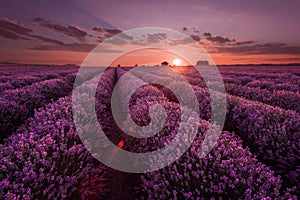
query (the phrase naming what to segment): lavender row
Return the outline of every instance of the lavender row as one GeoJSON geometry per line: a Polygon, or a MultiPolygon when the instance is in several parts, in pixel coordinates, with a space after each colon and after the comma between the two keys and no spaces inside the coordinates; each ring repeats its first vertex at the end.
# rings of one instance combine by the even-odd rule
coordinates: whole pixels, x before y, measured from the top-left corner
{"type": "Polygon", "coordinates": [[[76,72],[78,69],[78,67],[76,66],[27,66],[22,65],[18,66],[0,66],[0,77],[9,76],[16,76],[29,75],[34,76],[41,77],[45,75],[52,74],[60,74],[76,72]]]}
{"type": "Polygon", "coordinates": [[[6,140],[4,144],[0,146],[1,153],[0,158],[0,165],[1,169],[0,178],[0,199],[72,199],[81,197],[85,199],[94,195],[100,195],[106,192],[105,184],[106,178],[105,171],[105,167],[95,161],[83,145],[75,129],[72,119],[71,102],[69,98],[61,98],[56,103],[50,104],[45,109],[40,109],[30,121],[28,125],[21,126],[17,132],[6,140]]]}
{"type": "Polygon", "coordinates": [[[7,77],[7,80],[1,76],[0,79],[5,82],[0,83],[0,92],[7,90],[15,89],[24,87],[25,86],[30,85],[37,82],[51,79],[58,78],[59,78],[59,76],[54,74],[49,74],[49,75],[41,77],[38,77],[30,75],[24,75],[17,77],[13,76],[7,77]]]}
{"type": "Polygon", "coordinates": [[[259,80],[250,78],[244,78],[236,76],[237,77],[231,77],[225,76],[222,80],[226,83],[230,83],[237,84],[249,87],[264,89],[266,89],[270,91],[279,90],[284,90],[293,92],[297,93],[300,91],[300,87],[298,83],[292,82],[289,80],[282,81],[282,80],[279,81],[267,79],[268,78],[259,80]]]}
{"type": "MultiPolygon", "coordinates": [[[[251,73],[227,71],[226,69],[219,68],[221,69],[221,74],[225,83],[231,83],[251,87],[266,89],[271,91],[276,90],[285,90],[298,93],[300,90],[300,80],[299,76],[293,74],[292,72],[288,73],[263,73],[255,72],[257,73],[249,72],[251,73]]],[[[183,74],[187,78],[191,84],[200,86],[205,87],[204,81],[199,73],[195,68],[191,67],[185,68],[178,68],[177,70],[183,74]]],[[[238,69],[233,69],[236,70],[238,69]]]]}
{"type": "Polygon", "coordinates": [[[27,79],[34,78],[41,80],[47,80],[53,78],[63,77],[71,73],[73,73],[77,72],[78,68],[66,69],[67,68],[57,69],[58,70],[49,68],[44,70],[39,68],[35,68],[34,70],[22,70],[18,71],[14,70],[11,68],[10,68],[5,71],[5,74],[0,75],[0,81],[1,83],[8,82],[12,82],[13,84],[22,83],[22,79],[25,78],[27,79]],[[14,80],[17,79],[16,81],[14,80]]]}
{"type": "MultiPolygon", "coordinates": [[[[256,160],[248,149],[242,149],[241,140],[232,134],[224,132],[219,143],[219,148],[215,150],[202,160],[198,156],[195,147],[202,143],[204,134],[209,126],[208,122],[202,121],[198,127],[198,139],[193,143],[193,147],[178,161],[174,164],[157,172],[142,175],[143,189],[146,194],[145,199],[175,199],[188,198],[192,199],[209,197],[238,198],[248,198],[276,197],[280,196],[281,181],[270,169],[256,160]]],[[[169,144],[170,140],[174,139],[174,135],[178,129],[180,123],[186,123],[186,121],[180,121],[179,117],[181,112],[180,107],[177,103],[172,103],[161,97],[162,93],[156,92],[153,87],[148,86],[136,91],[135,95],[141,97],[139,101],[132,102],[129,106],[131,111],[129,117],[132,117],[137,124],[144,126],[149,122],[149,107],[158,103],[164,107],[167,113],[167,117],[166,126],[155,137],[141,140],[129,137],[125,139],[125,143],[131,148],[127,149],[137,152],[152,151],[169,144]],[[142,95],[147,93],[148,96],[142,95]]],[[[156,165],[167,157],[163,157],[154,159],[152,165],[156,165]]],[[[182,142],[178,141],[179,147],[181,143],[188,138],[189,131],[188,129],[184,137],[181,138],[182,142]]],[[[194,120],[191,110],[191,115],[184,117],[187,121],[194,120]]],[[[152,119],[157,122],[161,116],[153,114],[152,119]]],[[[120,91],[124,91],[130,85],[123,87],[120,91]]],[[[170,152],[169,156],[174,156],[174,152],[170,152]]],[[[153,132],[154,128],[148,131],[153,132]]],[[[125,91],[122,95],[126,95],[125,91]]],[[[211,146],[214,144],[206,144],[211,146]]]]}
{"type": "Polygon", "coordinates": [[[56,71],[52,70],[46,71],[37,71],[39,70],[32,71],[27,72],[29,71],[22,72],[24,71],[18,72],[12,71],[11,74],[12,75],[0,76],[0,93],[1,93],[6,90],[21,88],[32,84],[38,82],[51,79],[59,78],[63,79],[71,73],[74,73],[79,69],[75,68],[73,69],[58,70],[56,71]]]}
{"type": "MultiPolygon", "coordinates": [[[[227,115],[225,129],[237,132],[243,140],[245,145],[250,147],[251,151],[255,153],[258,157],[261,160],[272,167],[276,173],[282,175],[286,183],[293,185],[297,185],[299,176],[299,167],[295,164],[299,162],[300,125],[300,117],[298,113],[291,111],[285,110],[254,101],[250,101],[245,99],[227,95],[228,106],[227,111],[227,115]]],[[[199,102],[200,116],[203,119],[211,119],[211,95],[214,95],[217,100],[219,95],[223,95],[216,92],[212,92],[209,94],[208,90],[195,86],[194,89],[199,102]]],[[[176,85],[178,90],[183,89],[178,93],[184,93],[186,87],[187,87],[186,83],[177,82],[176,85]]],[[[171,101],[176,102],[177,100],[174,95],[167,91],[164,92],[171,101]]],[[[222,105],[216,104],[215,111],[222,110],[222,105]],[[218,106],[221,106],[219,110],[218,106]]],[[[188,101],[191,97],[184,98],[188,101]]],[[[190,102],[186,105],[192,105],[190,102]]],[[[157,75],[153,75],[155,79],[157,75]]]]}
{"type": "MultiPolygon", "coordinates": [[[[226,95],[227,99],[227,112],[225,129],[236,132],[242,139],[245,145],[250,147],[251,152],[258,156],[259,159],[265,163],[271,166],[274,171],[282,176],[286,183],[293,185],[299,185],[299,177],[300,173],[298,164],[300,156],[299,154],[300,132],[300,118],[299,114],[293,111],[286,110],[276,107],[271,106],[258,102],[247,100],[239,97],[235,97],[230,95],[226,95]]],[[[211,115],[211,104],[210,95],[206,89],[195,86],[194,88],[199,102],[199,108],[201,117],[205,119],[210,119],[211,115]]],[[[216,97],[220,94],[213,93],[216,97]]]]}
{"type": "MultiPolygon", "coordinates": [[[[214,147],[211,153],[202,159],[199,158],[198,149],[201,145],[209,123],[205,121],[201,121],[198,126],[198,137],[193,143],[192,147],[174,164],[157,172],[143,174],[142,179],[143,183],[142,188],[146,194],[145,199],[190,199],[219,197],[226,198],[244,198],[248,199],[268,197],[273,198],[280,196],[280,191],[282,187],[280,178],[275,176],[273,171],[257,161],[248,149],[243,149],[242,145],[242,141],[232,134],[227,132],[222,134],[217,147],[214,147]]],[[[186,116],[186,121],[180,121],[180,106],[176,103],[161,100],[159,103],[165,108],[168,116],[165,128],[153,138],[140,140],[129,138],[125,139],[125,143],[129,146],[136,152],[152,151],[169,144],[170,140],[175,139],[174,135],[178,129],[180,123],[184,123],[193,120],[193,116],[186,116]]],[[[156,101],[151,101],[155,98],[150,97],[143,97],[138,103],[131,105],[131,115],[138,124],[143,125],[147,125],[147,113],[149,108],[143,104],[150,106],[156,104],[156,101]]],[[[187,130],[185,137],[181,137],[177,147],[180,149],[180,144],[185,143],[182,141],[188,140],[188,136],[190,130],[187,130]]],[[[165,155],[152,160],[152,166],[166,159],[165,155]]],[[[296,198],[287,192],[285,197],[296,198]]],[[[160,116],[152,116],[153,120],[161,118],[160,116]]],[[[206,148],[215,146],[211,143],[208,143],[206,148]]],[[[173,151],[168,154],[169,157],[175,156],[173,151]]],[[[145,90],[153,89],[148,86],[145,90]]],[[[219,131],[216,125],[215,132],[219,131]]],[[[143,91],[148,94],[151,92],[143,91]]],[[[148,130],[150,132],[155,130],[148,130]]]]}
{"type": "Polygon", "coordinates": [[[250,88],[250,87],[235,85],[237,84],[225,84],[226,90],[226,92],[232,95],[246,98],[254,101],[258,101],[269,105],[276,106],[277,106],[284,109],[298,111],[296,112],[300,113],[300,94],[298,93],[291,92],[282,90],[278,91],[276,90],[272,92],[266,89],[250,88]]]}
{"type": "Polygon", "coordinates": [[[53,100],[56,100],[60,97],[65,96],[71,91],[72,87],[66,82],[60,79],[54,79],[36,83],[30,86],[25,87],[21,89],[10,90],[3,93],[3,95],[0,100],[1,102],[1,108],[0,113],[1,119],[1,130],[0,128],[1,139],[2,139],[8,136],[15,130],[17,126],[24,122],[28,117],[33,115],[35,109],[43,106],[49,103],[53,100]]]}
{"type": "MultiPolygon", "coordinates": [[[[6,139],[4,144],[0,146],[1,153],[0,162],[1,171],[0,176],[0,197],[4,199],[34,199],[38,198],[47,199],[97,199],[108,194],[109,186],[107,168],[97,161],[87,150],[77,132],[73,120],[72,103],[70,97],[59,98],[58,101],[36,111],[34,117],[29,120],[27,124],[22,125],[12,136],[6,139]]],[[[112,90],[112,81],[114,77],[114,70],[101,78],[99,85],[98,91],[104,93],[108,90],[112,90]]],[[[85,101],[88,101],[86,92],[90,89],[87,84],[82,84],[80,89],[82,97],[85,101]]],[[[78,112],[85,113],[85,108],[78,112]]],[[[80,109],[79,106],[74,109],[80,109]]],[[[102,108],[107,105],[103,104],[102,108]]]]}
{"type": "MultiPolygon", "coordinates": [[[[66,81],[61,79],[52,79],[32,84],[21,89],[10,90],[3,92],[2,96],[0,99],[1,104],[0,113],[1,118],[0,125],[0,141],[8,136],[21,124],[26,121],[27,118],[33,115],[35,109],[39,108],[51,102],[56,100],[61,97],[68,95],[73,89],[74,80],[66,79],[66,81]]],[[[91,73],[87,73],[83,75],[83,79],[89,79],[96,74],[91,73]]]]}
{"type": "MultiPolygon", "coordinates": [[[[209,199],[213,198],[222,199],[281,199],[296,199],[296,196],[289,190],[279,194],[282,187],[280,178],[275,176],[273,171],[268,167],[257,161],[248,149],[242,148],[242,141],[232,133],[227,132],[223,132],[218,141],[218,143],[208,155],[201,159],[198,156],[198,152],[196,147],[202,141],[198,139],[194,142],[194,146],[185,153],[181,158],[171,165],[159,171],[148,173],[142,175],[142,190],[147,194],[144,199],[209,199]]],[[[165,159],[162,157],[152,161],[154,165],[160,159],[165,159]]],[[[203,129],[208,124],[203,123],[199,125],[203,129]]]]}

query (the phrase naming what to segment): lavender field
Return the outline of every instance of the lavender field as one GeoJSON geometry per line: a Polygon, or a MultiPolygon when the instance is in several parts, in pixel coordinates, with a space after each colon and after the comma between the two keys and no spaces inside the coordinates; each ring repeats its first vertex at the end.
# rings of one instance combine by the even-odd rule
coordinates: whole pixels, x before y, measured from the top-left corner
{"type": "MultiPolygon", "coordinates": [[[[197,134],[186,152],[173,163],[159,170],[142,173],[127,173],[112,168],[98,161],[92,154],[96,150],[88,146],[79,134],[74,119],[72,91],[78,87],[82,97],[86,102],[90,98],[88,84],[84,84],[98,75],[93,68],[85,70],[84,74],[77,75],[79,67],[71,66],[0,66],[0,199],[299,199],[300,186],[300,66],[219,66],[226,92],[226,118],[222,132],[216,144],[203,142],[212,117],[211,93],[207,85],[214,85],[213,75],[208,84],[194,67],[172,67],[172,69],[183,75],[195,93],[199,107],[199,116],[195,117],[194,108],[182,107],[173,91],[159,84],[148,84],[137,89],[131,97],[127,91],[133,85],[132,81],[114,88],[123,75],[131,72],[134,67],[108,67],[101,76],[95,94],[95,110],[99,123],[107,138],[119,148],[125,151],[140,153],[151,152],[168,145],[175,137],[181,122],[197,119],[197,134]],[[118,96],[119,105],[118,112],[130,111],[122,123],[126,124],[130,117],[137,126],[147,126],[152,119],[159,119],[159,112],[149,116],[150,107],[159,104],[165,109],[167,117],[162,129],[154,137],[136,138],[122,131],[114,119],[111,96],[115,92],[118,96]],[[200,146],[213,149],[203,158],[198,157],[200,146]],[[124,107],[121,103],[125,99],[130,99],[128,107],[124,107]],[[180,118],[181,113],[190,113],[183,118],[180,118]]],[[[166,81],[166,74],[172,72],[156,69],[157,73],[146,73],[138,69],[130,74],[135,81],[158,80],[166,81]]],[[[118,153],[98,150],[97,154],[104,154],[111,159],[118,159],[118,153]]],[[[187,83],[177,81],[175,88],[182,94],[187,83]]],[[[162,155],[152,160],[153,166],[165,159],[162,155]]],[[[95,127],[88,126],[83,130],[87,134],[94,131],[95,127]]],[[[90,116],[83,107],[80,112],[81,116],[90,116]]],[[[221,125],[216,122],[213,127],[213,131],[217,132],[221,125]]],[[[189,130],[180,140],[184,141],[188,138],[189,130]]],[[[154,127],[150,126],[146,133],[154,132],[154,127]]],[[[188,102],[193,98],[187,95],[184,100],[188,102]]],[[[132,127],[128,131],[134,131],[132,127]]],[[[217,93],[215,98],[219,98],[217,93]]]]}

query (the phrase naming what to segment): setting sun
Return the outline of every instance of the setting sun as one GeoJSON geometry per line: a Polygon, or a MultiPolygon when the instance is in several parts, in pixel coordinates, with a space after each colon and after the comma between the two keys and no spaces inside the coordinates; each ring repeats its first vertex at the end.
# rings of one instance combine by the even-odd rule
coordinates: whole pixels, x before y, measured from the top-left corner
{"type": "Polygon", "coordinates": [[[180,66],[182,63],[181,59],[177,58],[175,59],[174,59],[172,63],[174,64],[172,65],[180,66]]]}

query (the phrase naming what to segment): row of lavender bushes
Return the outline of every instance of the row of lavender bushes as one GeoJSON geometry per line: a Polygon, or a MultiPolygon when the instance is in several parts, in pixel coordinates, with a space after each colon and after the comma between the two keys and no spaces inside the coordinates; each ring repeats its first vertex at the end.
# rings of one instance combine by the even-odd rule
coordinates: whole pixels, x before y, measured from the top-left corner
{"type": "MultiPolygon", "coordinates": [[[[164,169],[155,172],[147,173],[142,175],[142,188],[145,193],[144,199],[202,199],[215,197],[218,198],[243,198],[247,199],[260,198],[279,198],[282,186],[280,178],[275,176],[273,171],[258,161],[250,152],[248,148],[244,149],[242,146],[242,140],[232,133],[227,132],[223,132],[217,146],[204,159],[200,159],[198,155],[199,145],[203,142],[203,137],[209,125],[208,121],[200,121],[198,125],[198,134],[190,149],[177,161],[164,169]]],[[[142,88],[138,89],[134,95],[140,97],[138,101],[131,101],[130,108],[130,117],[140,125],[147,125],[149,121],[148,111],[150,106],[158,103],[164,107],[168,116],[164,129],[158,133],[155,137],[141,140],[133,139],[129,137],[125,139],[125,143],[130,146],[131,150],[138,152],[152,151],[163,147],[168,144],[172,138],[173,140],[180,123],[186,123],[180,120],[181,108],[177,103],[170,102],[164,97],[164,93],[149,85],[142,88]]],[[[163,156],[152,160],[152,164],[155,165],[166,158],[163,156]]],[[[286,190],[281,198],[289,197],[296,198],[286,190]]],[[[122,95],[126,95],[125,89],[131,85],[128,85],[121,89],[122,95]]],[[[193,114],[183,119],[190,120],[193,118],[193,114]]],[[[152,116],[154,120],[161,116],[152,116]]],[[[215,131],[219,130],[216,125],[215,131]]],[[[207,144],[206,145],[211,146],[214,144],[207,144]]],[[[170,156],[175,155],[170,152],[170,156]]],[[[123,70],[120,74],[125,73],[123,70]]],[[[184,140],[188,138],[180,138],[184,140]]]]}
{"type": "MultiPolygon", "coordinates": [[[[299,93],[300,89],[300,78],[292,73],[258,73],[260,72],[255,73],[235,72],[227,70],[221,73],[224,83],[230,83],[249,87],[265,89],[271,91],[277,90],[281,90],[299,93]]],[[[200,74],[194,68],[190,67],[179,71],[188,79],[190,83],[194,85],[205,86],[205,84],[200,74]]]]}
{"type": "MultiPolygon", "coordinates": [[[[259,102],[247,100],[246,99],[229,95],[226,95],[227,99],[227,112],[225,129],[236,132],[242,139],[245,146],[249,146],[251,151],[263,162],[271,166],[273,170],[283,178],[286,184],[291,185],[299,185],[300,168],[297,164],[300,157],[299,153],[300,133],[300,115],[294,111],[285,110],[280,108],[267,105],[259,102]]],[[[211,111],[210,95],[206,89],[195,86],[194,88],[199,102],[200,115],[205,119],[210,119],[211,111]]]]}
{"type": "Polygon", "coordinates": [[[245,86],[241,86],[234,84],[225,84],[226,90],[226,92],[234,96],[244,97],[245,98],[250,100],[257,101],[270,105],[275,106],[288,110],[293,110],[299,113],[300,113],[300,94],[288,91],[282,90],[276,90],[272,92],[266,89],[254,88],[249,87],[245,86]]]}
{"type": "MultiPolygon", "coordinates": [[[[1,119],[0,124],[0,141],[7,137],[21,124],[25,122],[27,118],[33,115],[35,109],[42,107],[49,103],[58,99],[59,98],[68,95],[72,91],[74,82],[76,75],[70,74],[63,79],[57,78],[43,81],[35,83],[31,85],[18,89],[10,90],[3,92],[0,98],[1,105],[0,110],[0,115],[1,119]]],[[[81,75],[83,76],[78,78],[81,80],[77,82],[81,83],[84,79],[85,80],[89,79],[95,75],[94,73],[87,73],[81,75]]]]}
{"type": "MultiPolygon", "coordinates": [[[[232,96],[227,94],[227,115],[226,119],[225,130],[234,131],[241,137],[245,146],[249,146],[251,151],[263,162],[271,166],[275,173],[281,175],[287,186],[299,186],[300,167],[296,164],[300,161],[299,149],[300,139],[300,115],[294,111],[286,110],[276,107],[271,106],[255,101],[251,101],[243,98],[232,96]]],[[[211,100],[210,95],[214,95],[218,98],[219,93],[214,93],[210,94],[206,88],[202,88],[198,86],[194,86],[194,90],[197,96],[199,103],[200,117],[207,120],[211,118],[211,100]]],[[[187,86],[185,83],[179,82],[175,84],[178,85],[177,89],[184,93],[187,86]]],[[[171,101],[177,102],[177,99],[174,99],[174,94],[170,94],[167,90],[165,93],[171,101]]],[[[221,83],[214,82],[209,83],[209,85],[214,85],[214,89],[221,83]]],[[[283,100],[279,98],[282,105],[285,104],[283,100]]],[[[297,100],[295,100],[294,105],[296,105],[297,100]]],[[[185,98],[189,100],[190,96],[185,98]]],[[[295,110],[297,106],[291,109],[295,110]]],[[[280,94],[280,90],[276,93],[280,94]]],[[[297,96],[297,94],[290,93],[297,96]]],[[[223,105],[216,105],[217,107],[223,105]]],[[[219,110],[222,110],[221,106],[219,110]]],[[[272,98],[277,99],[277,97],[272,98]]]]}
{"type": "Polygon", "coordinates": [[[75,68],[71,70],[60,70],[57,72],[52,70],[46,71],[42,71],[26,72],[26,74],[23,73],[25,72],[17,72],[12,75],[0,76],[0,93],[1,93],[6,90],[10,90],[24,87],[25,86],[30,85],[34,83],[42,81],[56,78],[60,78],[62,79],[69,74],[77,71],[77,68],[75,68]]]}
{"type": "MultiPolygon", "coordinates": [[[[0,157],[0,166],[1,170],[0,177],[0,195],[1,199],[98,199],[104,196],[108,193],[109,187],[107,168],[95,159],[87,150],[77,132],[73,121],[72,102],[70,97],[64,97],[53,103],[49,104],[44,108],[38,109],[30,120],[19,128],[13,135],[6,139],[4,144],[0,145],[1,156],[0,157]]],[[[98,90],[103,91],[112,90],[113,86],[111,81],[114,77],[114,69],[111,72],[104,75],[100,81],[98,90]]],[[[89,88],[81,88],[83,98],[90,97],[83,92],[88,92],[89,88]]]]}

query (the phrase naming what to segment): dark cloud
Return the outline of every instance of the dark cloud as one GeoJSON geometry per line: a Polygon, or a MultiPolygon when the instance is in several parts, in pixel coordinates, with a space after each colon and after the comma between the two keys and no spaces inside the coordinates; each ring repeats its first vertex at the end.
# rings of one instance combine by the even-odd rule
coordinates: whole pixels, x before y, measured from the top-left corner
{"type": "Polygon", "coordinates": [[[31,35],[31,37],[39,39],[41,41],[50,43],[58,45],[63,45],[65,44],[61,41],[54,39],[48,38],[43,36],[35,35],[31,35]]]}
{"type": "MultiPolygon", "coordinates": [[[[79,40],[83,43],[65,43],[62,41],[35,34],[34,35],[32,29],[19,22],[10,20],[4,17],[0,19],[0,36],[8,39],[17,40],[21,39],[26,40],[36,40],[47,43],[52,45],[40,45],[30,48],[36,50],[56,50],[69,51],[86,52],[90,52],[94,48],[95,48],[98,43],[86,43],[87,41],[85,37],[88,36],[87,32],[76,26],[63,26],[58,24],[54,24],[50,21],[40,18],[36,18],[32,21],[39,26],[47,28],[49,30],[65,34],[66,35],[77,38],[79,40]]],[[[103,31],[107,35],[111,35],[116,34],[122,32],[117,29],[105,29],[104,27],[103,31]]],[[[118,38],[125,39],[132,39],[132,37],[124,34],[120,34],[118,38]]],[[[115,52],[115,50],[104,50],[104,52],[115,52]]],[[[99,36],[100,42],[104,39],[102,36],[99,36]]]]}
{"type": "Polygon", "coordinates": [[[219,53],[230,53],[247,55],[256,54],[285,54],[296,55],[300,55],[300,47],[298,46],[290,46],[286,44],[282,43],[263,43],[263,44],[243,45],[238,46],[234,45],[228,46],[221,46],[216,48],[216,52],[219,53]]]}
{"type": "Polygon", "coordinates": [[[169,44],[172,45],[183,45],[192,44],[193,42],[191,39],[191,38],[186,37],[184,38],[180,39],[182,38],[174,39],[169,40],[169,44]]]}
{"type": "Polygon", "coordinates": [[[0,28],[0,36],[1,36],[8,39],[17,40],[21,39],[25,40],[29,40],[30,39],[21,36],[17,34],[15,34],[15,33],[5,29],[0,28]]]}
{"type": "Polygon", "coordinates": [[[226,43],[235,42],[235,39],[231,39],[227,37],[217,36],[212,36],[212,34],[210,33],[204,33],[205,38],[209,41],[213,42],[214,43],[222,44],[226,43]]]}
{"type": "Polygon", "coordinates": [[[192,39],[198,42],[200,42],[201,38],[199,34],[199,30],[196,30],[198,29],[194,27],[190,28],[193,30],[191,32],[187,27],[183,27],[182,29],[185,34],[189,35],[192,39]]]}
{"type": "Polygon", "coordinates": [[[200,41],[201,39],[199,35],[190,35],[191,38],[196,41],[200,41]]]}
{"type": "Polygon", "coordinates": [[[106,38],[110,38],[112,36],[117,34],[118,35],[113,38],[112,38],[108,41],[110,44],[119,45],[123,45],[128,43],[128,42],[133,40],[133,36],[126,34],[119,29],[109,29],[98,27],[94,27],[92,30],[98,33],[100,33],[101,36],[96,37],[99,39],[98,42],[103,42],[106,38]]]}
{"type": "Polygon", "coordinates": [[[110,38],[110,39],[106,41],[109,43],[115,45],[123,45],[128,44],[128,41],[125,39],[121,37],[112,37],[114,38],[110,38]]]}
{"type": "Polygon", "coordinates": [[[22,35],[29,35],[32,31],[32,29],[17,21],[9,20],[8,18],[4,17],[0,19],[0,29],[5,30],[16,33],[22,35]]]}
{"type": "MultiPolygon", "coordinates": [[[[96,44],[88,44],[76,43],[71,43],[73,44],[54,45],[56,46],[45,45],[34,47],[29,49],[38,50],[45,50],[62,51],[68,51],[85,52],[90,52],[98,45],[96,44]]],[[[119,52],[121,51],[114,49],[102,49],[98,51],[100,51],[104,53],[119,52]]]]}
{"type": "Polygon", "coordinates": [[[85,37],[88,35],[87,32],[80,28],[76,26],[64,26],[57,24],[55,24],[47,20],[40,18],[37,18],[33,19],[33,21],[36,25],[47,28],[47,29],[58,32],[64,34],[68,36],[77,38],[79,40],[85,40],[85,37]]]}
{"type": "Polygon", "coordinates": [[[220,36],[214,36],[216,37],[211,37],[205,38],[208,40],[215,43],[224,43],[233,42],[236,40],[234,39],[225,38],[220,36]]]}
{"type": "Polygon", "coordinates": [[[17,21],[14,21],[9,19],[5,17],[4,17],[0,19],[0,36],[1,36],[8,39],[17,40],[21,39],[26,40],[31,40],[28,38],[23,36],[30,36],[30,34],[32,31],[32,29],[17,21]]]}
{"type": "Polygon", "coordinates": [[[204,37],[212,37],[211,33],[206,32],[202,35],[204,35],[204,37]]]}
{"type": "Polygon", "coordinates": [[[117,34],[123,31],[120,30],[118,29],[104,29],[108,34],[113,35],[117,34]]]}
{"type": "MultiPolygon", "coordinates": [[[[30,40],[34,38],[44,42],[46,42],[58,45],[63,45],[64,43],[58,40],[53,39],[42,36],[32,34],[33,30],[30,28],[19,22],[10,20],[10,19],[4,17],[0,19],[0,35],[5,38],[15,40],[23,39],[24,40],[30,40]]],[[[41,20],[40,18],[37,20],[41,20]]]]}
{"type": "Polygon", "coordinates": [[[242,45],[246,45],[253,44],[256,42],[254,41],[250,41],[252,40],[248,41],[236,42],[233,44],[239,46],[242,45]]]}
{"type": "Polygon", "coordinates": [[[92,27],[92,30],[99,33],[103,36],[106,37],[110,37],[114,35],[122,32],[122,30],[116,29],[110,29],[98,27],[94,27],[93,29],[92,27]]]}
{"type": "Polygon", "coordinates": [[[96,27],[92,28],[93,31],[98,32],[103,32],[105,31],[101,28],[99,27],[96,27]]]}
{"type": "Polygon", "coordinates": [[[53,50],[70,51],[85,52],[89,52],[94,48],[96,47],[96,44],[85,44],[77,43],[73,43],[71,44],[63,44],[51,46],[49,45],[43,45],[31,48],[31,49],[38,50],[53,50]]]}
{"type": "Polygon", "coordinates": [[[167,39],[167,35],[164,33],[156,33],[154,34],[148,34],[146,35],[147,39],[148,42],[153,43],[157,43],[159,42],[167,39]]]}

